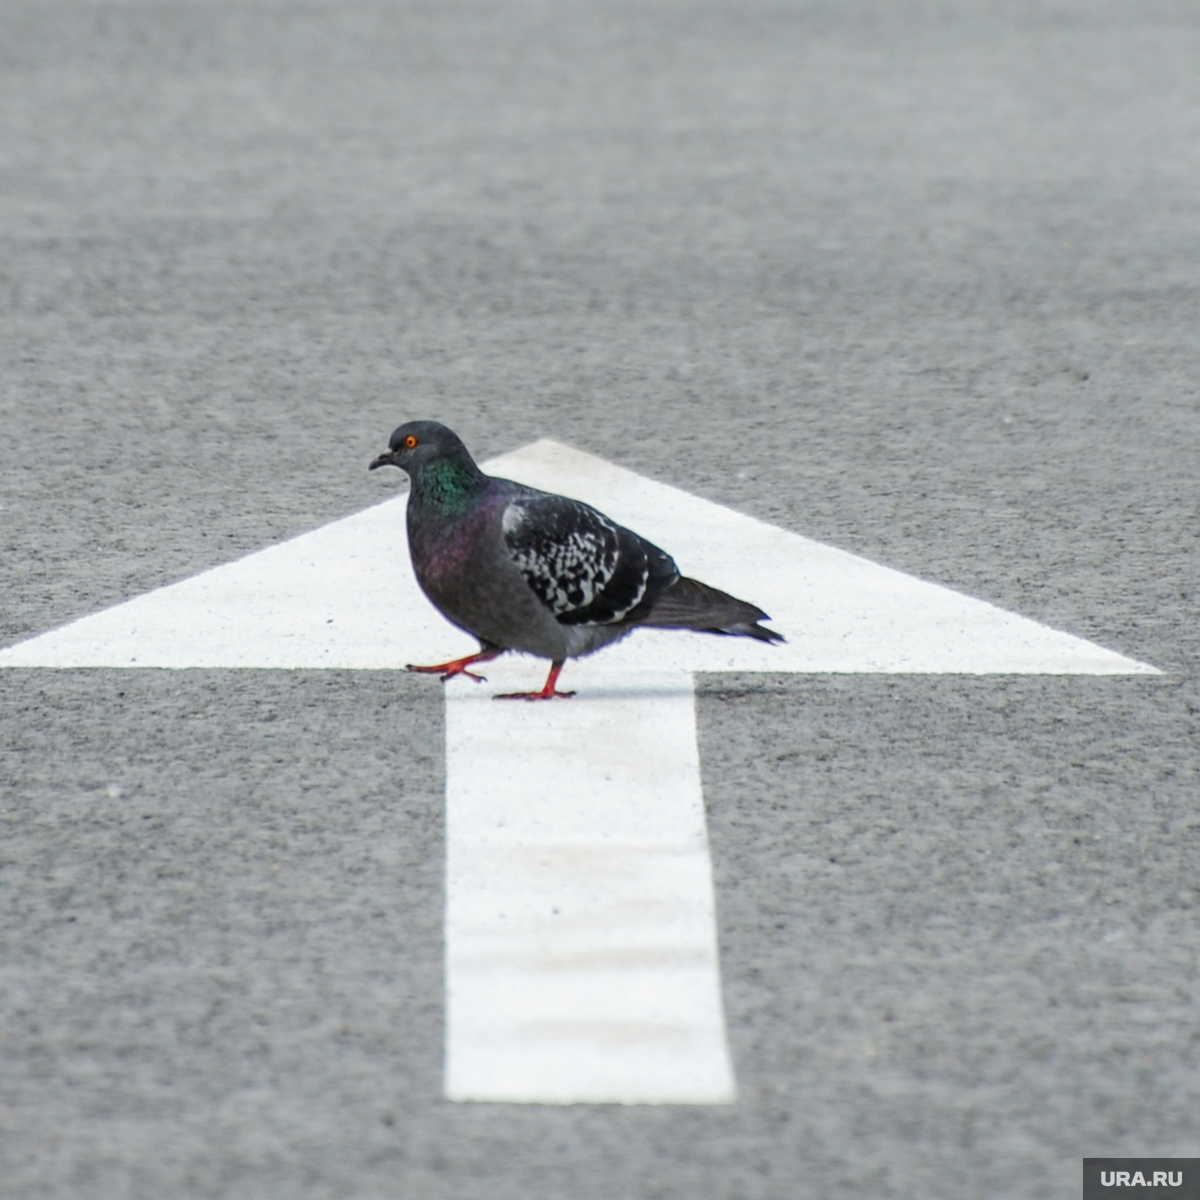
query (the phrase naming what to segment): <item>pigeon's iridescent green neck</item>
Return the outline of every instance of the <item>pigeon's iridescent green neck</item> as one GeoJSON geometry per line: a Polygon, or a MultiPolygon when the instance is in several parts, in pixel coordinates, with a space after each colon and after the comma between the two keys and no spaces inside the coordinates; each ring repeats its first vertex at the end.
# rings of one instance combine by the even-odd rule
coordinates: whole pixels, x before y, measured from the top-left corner
{"type": "Polygon", "coordinates": [[[421,504],[440,511],[446,515],[456,515],[468,510],[486,484],[486,478],[472,462],[448,457],[438,459],[425,465],[415,483],[414,492],[418,494],[421,504]]]}

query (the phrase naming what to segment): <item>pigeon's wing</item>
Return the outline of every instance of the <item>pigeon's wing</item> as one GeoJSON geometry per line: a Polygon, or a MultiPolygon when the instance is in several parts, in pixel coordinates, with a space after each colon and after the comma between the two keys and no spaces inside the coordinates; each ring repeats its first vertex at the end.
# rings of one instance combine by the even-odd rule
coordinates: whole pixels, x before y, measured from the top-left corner
{"type": "Polygon", "coordinates": [[[637,619],[637,611],[649,605],[679,574],[673,560],[664,552],[584,503],[545,493],[532,493],[513,497],[502,516],[505,544],[530,587],[563,625],[613,624],[628,618],[637,619]]]}

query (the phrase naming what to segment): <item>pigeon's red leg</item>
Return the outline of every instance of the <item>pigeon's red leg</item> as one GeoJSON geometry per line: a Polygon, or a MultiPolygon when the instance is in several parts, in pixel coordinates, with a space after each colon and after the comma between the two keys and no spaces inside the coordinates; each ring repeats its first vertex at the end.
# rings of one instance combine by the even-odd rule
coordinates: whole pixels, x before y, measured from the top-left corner
{"type": "Polygon", "coordinates": [[[555,690],[555,684],[566,660],[558,660],[553,662],[544,688],[539,692],[501,694],[494,697],[496,699],[548,700],[556,697],[567,698],[574,696],[574,692],[555,690]]]}
{"type": "Polygon", "coordinates": [[[461,674],[480,682],[486,681],[485,677],[466,669],[473,663],[489,661],[497,657],[502,651],[494,647],[469,656],[442,664],[429,666],[420,666],[408,664],[406,668],[409,672],[420,673],[440,674],[443,681],[461,674]]]}

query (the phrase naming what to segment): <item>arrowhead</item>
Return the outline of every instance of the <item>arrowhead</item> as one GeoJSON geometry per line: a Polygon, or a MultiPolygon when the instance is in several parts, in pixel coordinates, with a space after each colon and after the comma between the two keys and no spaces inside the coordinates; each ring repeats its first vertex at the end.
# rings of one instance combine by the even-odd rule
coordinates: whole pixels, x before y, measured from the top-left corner
{"type": "MultiPolygon", "coordinates": [[[[632,670],[918,673],[1159,674],[1155,668],[993,606],[734,512],[553,441],[543,440],[483,465],[487,471],[589,502],[670,552],[684,573],[760,605],[789,641],[783,646],[699,634],[643,630],[585,663],[588,670],[632,670]]],[[[441,619],[414,585],[406,548],[403,496],[288,541],[113,607],[0,652],[0,667],[320,668],[399,669],[407,662],[449,658],[474,647],[441,619]]]]}

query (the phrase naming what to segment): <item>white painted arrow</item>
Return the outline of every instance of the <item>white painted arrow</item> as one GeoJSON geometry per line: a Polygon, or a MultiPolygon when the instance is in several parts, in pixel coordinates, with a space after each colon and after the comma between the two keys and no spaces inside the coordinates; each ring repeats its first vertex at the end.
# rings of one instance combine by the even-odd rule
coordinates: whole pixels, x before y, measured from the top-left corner
{"type": "MultiPolygon", "coordinates": [[[[545,664],[506,658],[487,667],[500,687],[451,681],[447,696],[447,1093],[452,1099],[532,1102],[723,1103],[735,1097],[722,1016],[710,863],[704,826],[692,689],[694,671],[1091,674],[1158,674],[1154,668],[987,604],[754,520],[548,440],[484,464],[489,471],[586,500],[673,553],[683,572],[760,604],[789,640],[784,646],[669,631],[641,631],[593,659],[569,664],[565,678],[580,694],[572,703],[496,705],[491,692],[539,685],[545,664]]],[[[404,535],[403,496],[322,528],[0,651],[0,667],[339,668],[386,669],[452,658],[475,648],[430,608],[412,581],[404,535]]]]}

